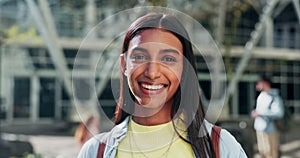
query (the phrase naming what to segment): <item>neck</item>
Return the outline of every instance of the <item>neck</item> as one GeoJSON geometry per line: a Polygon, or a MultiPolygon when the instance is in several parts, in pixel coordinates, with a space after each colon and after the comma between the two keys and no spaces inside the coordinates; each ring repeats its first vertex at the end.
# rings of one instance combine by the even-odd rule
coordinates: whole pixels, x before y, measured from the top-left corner
{"type": "Polygon", "coordinates": [[[164,105],[161,109],[157,110],[149,109],[141,107],[138,105],[136,105],[135,111],[135,115],[132,116],[133,120],[137,123],[141,125],[147,126],[151,126],[163,124],[171,121],[171,115],[170,117],[171,109],[172,105],[164,105]],[[142,117],[145,116],[147,117],[142,117]]]}

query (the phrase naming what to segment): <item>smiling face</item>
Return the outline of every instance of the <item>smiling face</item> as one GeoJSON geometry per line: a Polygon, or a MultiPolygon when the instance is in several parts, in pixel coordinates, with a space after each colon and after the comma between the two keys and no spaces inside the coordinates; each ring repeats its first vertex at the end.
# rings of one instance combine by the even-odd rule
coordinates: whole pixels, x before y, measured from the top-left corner
{"type": "Polygon", "coordinates": [[[135,98],[135,102],[143,108],[152,109],[170,108],[172,105],[172,98],[179,86],[183,68],[183,49],[181,43],[176,36],[169,32],[157,29],[150,29],[142,31],[131,40],[129,44],[128,51],[125,56],[126,74],[128,80],[128,84],[131,91],[135,98]]]}

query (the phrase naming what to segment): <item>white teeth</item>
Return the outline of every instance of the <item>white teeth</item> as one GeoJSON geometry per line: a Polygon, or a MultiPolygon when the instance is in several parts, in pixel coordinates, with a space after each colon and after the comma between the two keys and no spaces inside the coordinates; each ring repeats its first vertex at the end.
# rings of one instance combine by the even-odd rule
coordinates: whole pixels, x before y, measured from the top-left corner
{"type": "Polygon", "coordinates": [[[163,88],[163,85],[150,85],[142,83],[141,86],[146,89],[153,90],[157,90],[163,88]]]}

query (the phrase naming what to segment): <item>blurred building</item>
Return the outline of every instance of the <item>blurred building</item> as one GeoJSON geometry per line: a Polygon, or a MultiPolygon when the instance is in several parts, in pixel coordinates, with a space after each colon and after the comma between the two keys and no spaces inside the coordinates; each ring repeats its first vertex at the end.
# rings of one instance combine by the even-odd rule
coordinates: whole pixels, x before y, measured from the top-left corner
{"type": "MultiPolygon", "coordinates": [[[[113,55],[110,51],[122,51],[111,47],[122,43],[118,41],[107,44],[118,35],[112,27],[116,21],[130,22],[135,18],[128,14],[119,15],[100,26],[105,27],[105,32],[99,32],[84,45],[81,45],[83,39],[94,26],[103,20],[118,12],[128,8],[146,5],[150,5],[155,2],[145,0],[122,2],[103,0],[85,0],[67,1],[55,0],[51,1],[17,0],[0,0],[1,60],[1,80],[0,84],[1,96],[0,117],[2,121],[9,123],[18,122],[37,122],[51,120],[79,121],[75,110],[96,112],[101,109],[95,101],[96,97],[103,109],[109,117],[113,117],[116,103],[111,88],[118,83],[118,73],[113,71],[113,66],[118,54],[113,55]],[[73,97],[79,99],[79,105],[74,108],[73,97]],[[82,53],[79,58],[78,53],[79,47],[82,53]],[[103,55],[99,60],[98,56],[100,51],[103,55]],[[74,79],[78,84],[72,86],[74,79]],[[97,63],[95,68],[93,63],[97,63]]],[[[273,76],[272,80],[277,88],[279,88],[285,104],[289,106],[295,119],[300,116],[300,48],[299,1],[286,0],[277,2],[270,16],[266,20],[262,37],[254,47],[251,58],[239,79],[233,94],[230,98],[227,110],[230,117],[249,117],[249,113],[254,107],[257,94],[255,90],[255,83],[260,75],[264,74],[273,76]]],[[[219,44],[224,60],[228,83],[233,77],[245,50],[245,45],[253,37],[261,16],[265,13],[264,8],[269,5],[267,0],[261,0],[257,1],[229,0],[219,3],[215,1],[204,0],[200,1],[166,1],[160,1],[164,6],[176,9],[192,16],[200,22],[213,36],[219,44]]],[[[209,101],[211,92],[211,80],[207,66],[203,57],[197,55],[197,64],[199,71],[199,81],[205,96],[209,101]]]]}

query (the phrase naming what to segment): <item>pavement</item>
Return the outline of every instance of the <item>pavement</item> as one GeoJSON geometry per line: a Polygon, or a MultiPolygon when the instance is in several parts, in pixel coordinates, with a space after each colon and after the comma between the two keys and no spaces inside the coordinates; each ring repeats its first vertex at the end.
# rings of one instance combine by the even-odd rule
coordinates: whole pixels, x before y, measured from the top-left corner
{"type": "Polygon", "coordinates": [[[79,144],[75,141],[73,137],[69,136],[29,136],[29,140],[32,144],[36,153],[41,153],[39,154],[51,157],[68,158],[76,158],[79,152],[80,148],[79,144]]]}
{"type": "MultiPolygon", "coordinates": [[[[39,135],[17,135],[18,137],[22,137],[22,140],[30,142],[33,147],[35,153],[43,156],[43,158],[76,158],[79,152],[80,148],[79,144],[78,144],[72,136],[59,136],[39,135]]],[[[5,140],[14,140],[10,138],[17,136],[16,135],[5,133],[3,133],[2,136],[5,140]]]]}
{"type": "MultiPolygon", "coordinates": [[[[52,122],[29,124],[31,123],[15,124],[1,124],[0,128],[1,130],[1,137],[4,142],[30,142],[33,148],[34,153],[38,154],[43,155],[43,158],[76,158],[80,150],[80,145],[76,141],[73,136],[76,126],[76,124],[71,124],[59,121],[61,122],[52,122]]],[[[21,150],[23,149],[18,149],[21,150]]]]}
{"type": "MultiPolygon", "coordinates": [[[[80,148],[79,144],[76,141],[73,136],[75,125],[70,125],[66,123],[60,123],[43,124],[28,125],[0,125],[2,139],[7,140],[15,140],[26,141],[30,142],[33,147],[35,153],[38,153],[44,156],[43,158],[76,158],[79,152],[80,148]]],[[[300,121],[295,121],[291,124],[293,125],[291,129],[288,133],[284,134],[282,138],[280,147],[282,152],[282,158],[300,158],[300,121]]],[[[252,158],[259,158],[259,154],[255,154],[252,158]]],[[[255,138],[248,138],[251,139],[257,139],[255,138]]]]}

